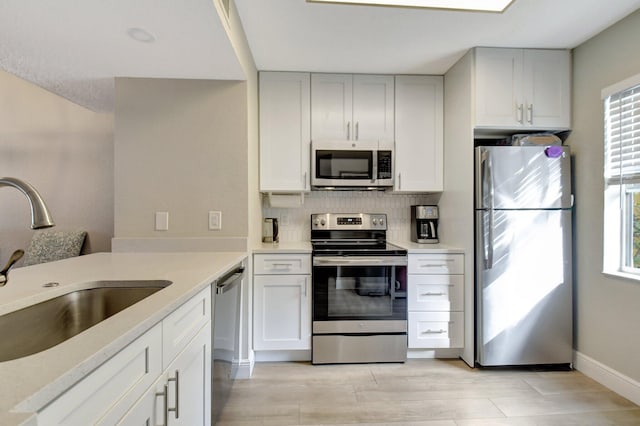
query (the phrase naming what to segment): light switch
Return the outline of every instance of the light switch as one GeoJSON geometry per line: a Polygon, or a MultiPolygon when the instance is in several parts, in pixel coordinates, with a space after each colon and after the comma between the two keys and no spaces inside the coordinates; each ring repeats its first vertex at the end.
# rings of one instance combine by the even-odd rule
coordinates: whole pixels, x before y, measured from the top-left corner
{"type": "Polygon", "coordinates": [[[169,213],[167,212],[155,212],[155,230],[160,231],[167,231],[169,228],[169,213]]]}
{"type": "Polygon", "coordinates": [[[208,217],[209,225],[209,230],[220,230],[221,228],[221,211],[209,211],[209,219],[208,217]]]}

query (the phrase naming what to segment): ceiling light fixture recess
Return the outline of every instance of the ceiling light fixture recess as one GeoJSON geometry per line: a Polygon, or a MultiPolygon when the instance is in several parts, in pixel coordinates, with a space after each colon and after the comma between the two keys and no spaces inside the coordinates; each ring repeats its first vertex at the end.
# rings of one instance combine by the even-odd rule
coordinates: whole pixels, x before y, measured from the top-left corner
{"type": "Polygon", "coordinates": [[[515,0],[306,0],[312,2],[329,3],[355,4],[380,6],[401,7],[431,8],[438,9],[463,10],[473,11],[496,12],[502,12],[515,0]]]}
{"type": "Polygon", "coordinates": [[[126,30],[127,34],[132,38],[137,41],[147,43],[152,43],[156,41],[156,37],[145,29],[136,27],[133,27],[126,30]]]}

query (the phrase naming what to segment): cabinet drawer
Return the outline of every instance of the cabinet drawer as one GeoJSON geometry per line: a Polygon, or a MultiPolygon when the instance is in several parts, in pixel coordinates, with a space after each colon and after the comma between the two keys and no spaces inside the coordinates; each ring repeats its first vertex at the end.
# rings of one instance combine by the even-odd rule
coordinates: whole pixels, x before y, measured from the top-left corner
{"type": "Polygon", "coordinates": [[[162,327],[158,324],[92,372],[46,407],[38,415],[38,425],[66,425],[111,424],[122,416],[133,402],[143,395],[160,375],[162,371],[162,327]]]}
{"type": "Polygon", "coordinates": [[[254,254],[254,274],[258,275],[279,274],[277,275],[290,274],[311,274],[311,269],[310,254],[297,254],[254,254]]]}
{"type": "Polygon", "coordinates": [[[190,341],[211,318],[211,290],[209,286],[203,290],[165,318],[162,323],[163,331],[163,370],[172,361],[181,350],[185,348],[190,341]]]}
{"type": "Polygon", "coordinates": [[[408,311],[463,311],[463,275],[426,275],[410,274],[408,277],[408,302],[408,311]]]}
{"type": "Polygon", "coordinates": [[[409,312],[408,317],[408,344],[409,348],[458,348],[463,347],[464,331],[464,314],[461,312],[409,312]]]}
{"type": "Polygon", "coordinates": [[[460,254],[409,254],[408,259],[408,274],[464,274],[464,255],[460,254]]]}

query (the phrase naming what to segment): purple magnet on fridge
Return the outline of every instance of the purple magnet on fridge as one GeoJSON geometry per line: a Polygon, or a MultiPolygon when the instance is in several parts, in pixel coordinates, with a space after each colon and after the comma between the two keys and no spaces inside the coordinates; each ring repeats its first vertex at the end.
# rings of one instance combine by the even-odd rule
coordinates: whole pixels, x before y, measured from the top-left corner
{"type": "Polygon", "coordinates": [[[545,149],[545,155],[549,158],[558,158],[562,155],[563,151],[561,146],[550,146],[545,149]]]}

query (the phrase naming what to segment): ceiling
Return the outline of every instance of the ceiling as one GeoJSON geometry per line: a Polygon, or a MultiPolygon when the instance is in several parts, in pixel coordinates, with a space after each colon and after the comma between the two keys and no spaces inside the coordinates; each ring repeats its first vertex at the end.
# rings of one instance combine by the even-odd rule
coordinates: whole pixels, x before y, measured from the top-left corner
{"type": "Polygon", "coordinates": [[[444,10],[314,3],[303,0],[235,0],[258,70],[410,74],[443,74],[470,48],[474,46],[540,48],[573,48],[640,7],[640,0],[516,0],[502,13],[487,13],[444,10]]]}
{"type": "MultiPolygon", "coordinates": [[[[301,0],[234,0],[258,69],[263,70],[407,74],[443,74],[468,49],[474,46],[572,48],[639,8],[640,0],[516,0],[503,14],[422,9],[311,3],[301,0]]],[[[226,21],[218,15],[219,0],[1,0],[0,5],[0,68],[92,110],[113,111],[115,88],[114,77],[209,79],[245,79],[244,73],[225,30],[226,21]]]]}

